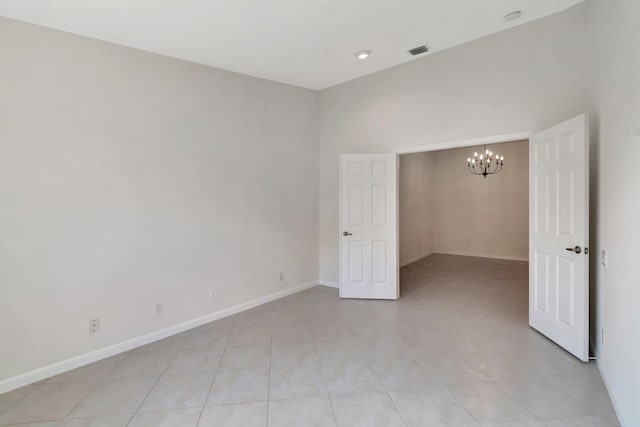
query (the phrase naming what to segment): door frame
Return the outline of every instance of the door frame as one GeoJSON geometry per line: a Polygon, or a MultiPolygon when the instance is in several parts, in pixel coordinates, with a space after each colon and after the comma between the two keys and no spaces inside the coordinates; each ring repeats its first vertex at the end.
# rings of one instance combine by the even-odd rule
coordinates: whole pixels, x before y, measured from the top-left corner
{"type": "MultiPolygon", "coordinates": [[[[452,149],[495,144],[527,140],[527,144],[530,145],[530,137],[542,130],[538,130],[529,130],[512,133],[464,139],[435,142],[431,144],[425,144],[416,146],[395,148],[391,151],[398,156],[405,154],[410,154],[424,152],[438,151],[452,149]]],[[[396,225],[398,244],[398,256],[399,254],[399,230],[400,216],[398,212],[396,220],[396,225]]],[[[398,262],[398,269],[397,273],[398,277],[399,294],[401,295],[399,272],[401,267],[398,262]]],[[[400,191],[398,187],[396,202],[399,210],[399,198],[400,191]]],[[[530,214],[527,222],[531,221],[530,214]]]]}

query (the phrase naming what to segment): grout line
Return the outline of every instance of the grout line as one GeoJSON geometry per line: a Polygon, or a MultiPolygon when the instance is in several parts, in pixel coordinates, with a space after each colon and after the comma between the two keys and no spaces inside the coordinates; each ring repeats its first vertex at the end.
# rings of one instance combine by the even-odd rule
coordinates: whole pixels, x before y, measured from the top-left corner
{"type": "Polygon", "coordinates": [[[217,368],[213,378],[209,387],[209,389],[205,397],[203,406],[202,407],[196,423],[196,427],[199,425],[205,408],[207,407],[207,402],[214,384],[223,361],[226,351],[229,346],[229,342],[231,333],[232,333],[236,326],[234,322],[233,328],[230,332],[223,351],[217,368]]]}
{"type": "Polygon", "coordinates": [[[312,342],[314,350],[318,359],[318,364],[320,368],[321,374],[325,388],[327,392],[327,396],[331,409],[334,421],[336,426],[338,426],[338,423],[333,404],[331,397],[331,393],[329,391],[322,364],[317,348],[317,344],[315,338],[312,337],[312,342]]]}
{"type": "Polygon", "coordinates": [[[458,408],[462,410],[476,425],[480,425],[479,421],[469,412],[467,410],[464,406],[459,400],[455,398],[445,385],[441,385],[440,388],[455,404],[458,408]]]}
{"type": "Polygon", "coordinates": [[[377,377],[385,392],[385,393],[391,402],[393,406],[396,410],[401,419],[405,425],[405,427],[408,427],[408,424],[406,420],[397,406],[395,402],[392,398],[387,387],[381,379],[377,371],[373,367],[373,363],[372,365],[371,361],[367,361],[368,366],[369,364],[369,369],[371,369],[377,377]]]}
{"type": "MultiPolygon", "coordinates": [[[[122,364],[127,360],[132,352],[128,352],[122,359],[121,361],[115,364],[115,365],[107,375],[91,387],[88,393],[59,421],[63,420],[67,417],[76,409],[77,409],[80,404],[101,384],[105,382],[112,373],[122,364]]],[[[96,362],[93,363],[98,363],[103,360],[96,362]]],[[[84,366],[90,366],[89,364],[84,366]]],[[[123,415],[128,415],[127,413],[123,415]]],[[[133,417],[133,414],[130,416],[133,417]]],[[[111,356],[114,357],[116,356],[111,356]]],[[[102,359],[105,360],[107,359],[102,359]]],[[[78,369],[80,368],[75,368],[78,369]]]]}
{"type": "Polygon", "coordinates": [[[160,380],[163,376],[165,372],[169,369],[171,362],[177,355],[178,351],[170,357],[165,368],[162,372],[158,377],[151,388],[142,401],[138,406],[126,426],[128,427],[139,410],[144,404],[157,386],[160,380]]]}
{"type": "MultiPolygon", "coordinates": [[[[14,407],[23,400],[40,388],[40,386],[45,385],[43,384],[30,384],[22,387],[33,386],[34,386],[34,388],[23,396],[15,401],[15,402],[8,407],[2,411],[0,411],[0,415],[2,415],[7,412],[12,408],[14,407]]],[[[10,391],[6,394],[11,393],[10,391]]],[[[0,394],[1,397],[3,395],[1,394],[0,394]]]]}

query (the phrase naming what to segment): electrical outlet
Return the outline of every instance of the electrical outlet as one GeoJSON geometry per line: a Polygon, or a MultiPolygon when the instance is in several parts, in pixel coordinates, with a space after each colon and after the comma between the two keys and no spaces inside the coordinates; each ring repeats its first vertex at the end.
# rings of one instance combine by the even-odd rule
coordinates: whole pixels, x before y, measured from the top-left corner
{"type": "Polygon", "coordinates": [[[284,281],[284,272],[280,272],[279,277],[280,282],[284,281]]]}
{"type": "Polygon", "coordinates": [[[214,300],[216,297],[216,291],[214,290],[210,290],[210,295],[209,293],[210,300],[214,300]]]}
{"type": "Polygon", "coordinates": [[[606,269],[608,266],[608,255],[606,250],[601,250],[601,263],[606,269]]]}
{"type": "Polygon", "coordinates": [[[604,345],[605,343],[605,330],[603,327],[601,330],[601,344],[604,345]]]}
{"type": "Polygon", "coordinates": [[[89,333],[91,334],[96,333],[100,331],[100,318],[93,318],[95,319],[90,319],[89,324],[89,333]]]}
{"type": "Polygon", "coordinates": [[[154,308],[155,312],[155,316],[159,316],[163,314],[163,303],[157,303],[154,308]]]}

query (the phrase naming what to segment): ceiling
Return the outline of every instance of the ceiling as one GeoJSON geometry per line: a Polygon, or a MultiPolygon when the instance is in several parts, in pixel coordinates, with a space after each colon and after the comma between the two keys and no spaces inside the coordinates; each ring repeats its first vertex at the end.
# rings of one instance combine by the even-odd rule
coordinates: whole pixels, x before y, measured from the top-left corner
{"type": "Polygon", "coordinates": [[[427,43],[432,53],[561,11],[583,0],[251,0],[0,0],[0,15],[27,22],[266,79],[314,89],[322,89],[430,54],[411,56],[406,50],[427,43]],[[504,15],[515,10],[523,10],[523,16],[515,22],[505,22],[504,15]],[[371,48],[372,55],[366,60],[356,59],[355,52],[371,48]]]}

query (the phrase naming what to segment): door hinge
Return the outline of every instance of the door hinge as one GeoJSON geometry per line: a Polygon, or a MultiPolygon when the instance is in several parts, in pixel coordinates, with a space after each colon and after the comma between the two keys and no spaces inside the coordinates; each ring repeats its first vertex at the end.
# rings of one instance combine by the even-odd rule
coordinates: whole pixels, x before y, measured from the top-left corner
{"type": "Polygon", "coordinates": [[[589,248],[587,247],[585,247],[584,250],[585,255],[588,255],[589,253],[589,248]]]}

